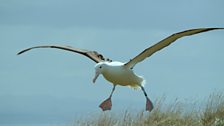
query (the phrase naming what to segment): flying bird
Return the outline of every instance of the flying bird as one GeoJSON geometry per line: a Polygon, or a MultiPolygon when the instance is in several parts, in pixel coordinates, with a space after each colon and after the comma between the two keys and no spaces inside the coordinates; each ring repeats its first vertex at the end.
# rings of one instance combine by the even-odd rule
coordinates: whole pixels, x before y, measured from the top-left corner
{"type": "Polygon", "coordinates": [[[96,62],[95,69],[95,75],[93,79],[93,83],[95,83],[99,75],[102,74],[105,79],[113,84],[113,87],[111,92],[108,98],[99,105],[99,106],[103,111],[110,110],[111,110],[112,106],[112,104],[111,99],[117,85],[124,86],[129,86],[134,88],[138,88],[142,90],[146,99],[146,111],[152,111],[153,109],[153,104],[149,98],[144,88],[144,78],[134,73],[133,69],[136,64],[142,61],[156,52],[160,50],[174,42],[178,39],[185,36],[188,36],[196,34],[213,30],[223,30],[224,28],[199,28],[197,29],[192,29],[176,33],[171,35],[157,43],[147,48],[142,52],[127,62],[122,62],[114,61],[110,60],[112,59],[106,58],[101,54],[95,51],[85,50],[87,49],[74,48],[70,46],[53,45],[37,46],[25,49],[19,52],[17,55],[19,55],[32,49],[41,48],[54,48],[69,51],[83,55],[89,58],[95,62],[96,62]]]}

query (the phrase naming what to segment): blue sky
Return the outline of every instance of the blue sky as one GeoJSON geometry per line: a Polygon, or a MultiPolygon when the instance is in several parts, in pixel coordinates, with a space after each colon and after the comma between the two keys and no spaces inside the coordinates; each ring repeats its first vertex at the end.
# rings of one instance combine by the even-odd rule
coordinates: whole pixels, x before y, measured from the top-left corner
{"type": "MultiPolygon", "coordinates": [[[[98,106],[109,94],[112,88],[111,84],[100,77],[96,84],[92,84],[92,79],[94,75],[94,67],[95,63],[85,57],[65,51],[50,49],[44,49],[34,50],[18,57],[16,53],[21,50],[28,47],[39,45],[55,44],[68,45],[80,48],[95,50],[114,60],[125,62],[132,58],[151,45],[176,32],[192,28],[205,27],[224,27],[223,0],[189,0],[185,1],[177,0],[164,1],[160,0],[152,1],[154,0],[115,0],[111,1],[99,0],[41,0],[37,1],[31,0],[1,0],[0,7],[0,74],[0,124],[7,123],[53,123],[70,121],[77,117],[101,112],[98,106]]],[[[181,101],[190,103],[196,100],[205,100],[211,93],[224,90],[224,68],[223,49],[224,45],[223,40],[224,31],[213,31],[184,38],[179,40],[175,43],[135,66],[134,71],[146,79],[147,83],[145,88],[153,102],[164,94],[169,102],[178,97],[181,101]]],[[[117,87],[113,97],[113,112],[120,111],[127,109],[136,110],[143,110],[145,106],[145,98],[141,91],[137,91],[126,87],[117,87]]]]}

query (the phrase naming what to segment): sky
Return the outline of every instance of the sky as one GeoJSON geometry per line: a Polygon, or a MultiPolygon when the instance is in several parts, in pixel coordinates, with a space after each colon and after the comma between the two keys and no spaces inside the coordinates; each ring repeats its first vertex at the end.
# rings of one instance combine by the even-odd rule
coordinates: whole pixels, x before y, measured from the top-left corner
{"type": "MultiPolygon", "coordinates": [[[[98,105],[109,96],[113,86],[101,76],[97,81],[95,85],[91,83],[95,72],[94,67],[95,63],[86,57],[61,50],[51,49],[39,49],[31,51],[19,56],[15,55],[21,50],[32,46],[53,44],[68,45],[84,49],[95,50],[116,61],[127,62],[146,48],[174,33],[193,28],[210,27],[224,27],[224,1],[222,0],[171,0],[167,1],[157,0],[93,0],[12,0],[0,0],[0,102],[0,125],[9,124],[67,123],[79,117],[93,116],[101,111],[98,105]]],[[[139,75],[143,76],[146,80],[145,90],[154,103],[164,95],[169,103],[177,98],[187,104],[190,104],[198,100],[203,102],[211,93],[224,91],[224,60],[223,56],[224,52],[223,47],[224,31],[217,30],[179,39],[178,41],[135,66],[134,71],[139,75]]],[[[142,111],[145,107],[145,98],[143,94],[140,90],[136,90],[126,87],[117,87],[112,99],[113,103],[112,112],[131,110],[142,111]]]]}

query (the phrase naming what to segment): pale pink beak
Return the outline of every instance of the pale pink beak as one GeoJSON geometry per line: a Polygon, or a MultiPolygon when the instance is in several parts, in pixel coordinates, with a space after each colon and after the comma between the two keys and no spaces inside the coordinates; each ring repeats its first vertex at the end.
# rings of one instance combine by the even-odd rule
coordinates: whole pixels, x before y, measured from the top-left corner
{"type": "Polygon", "coordinates": [[[96,80],[100,74],[100,72],[96,71],[95,76],[93,79],[93,83],[97,82],[96,81],[96,80]]]}

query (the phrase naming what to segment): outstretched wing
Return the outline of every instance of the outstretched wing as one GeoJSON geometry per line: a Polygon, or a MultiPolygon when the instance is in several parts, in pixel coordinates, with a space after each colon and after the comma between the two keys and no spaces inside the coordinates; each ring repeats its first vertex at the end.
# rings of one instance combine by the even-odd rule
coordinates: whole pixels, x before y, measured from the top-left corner
{"type": "Polygon", "coordinates": [[[193,29],[184,31],[177,33],[174,34],[166,38],[152,46],[146,49],[138,55],[125,64],[125,67],[129,68],[133,68],[136,64],[142,61],[156,52],[160,50],[174,42],[178,39],[185,36],[188,36],[200,33],[205,32],[212,30],[224,29],[224,28],[201,28],[197,29],[193,29]]]}
{"type": "Polygon", "coordinates": [[[29,48],[23,50],[16,54],[19,55],[32,49],[41,48],[53,48],[60,49],[73,52],[81,54],[91,59],[97,63],[105,61],[111,62],[112,60],[109,59],[104,57],[103,55],[95,51],[91,51],[83,49],[76,48],[69,46],[53,45],[48,45],[44,46],[37,46],[29,48]]]}

